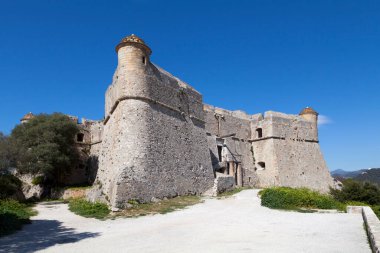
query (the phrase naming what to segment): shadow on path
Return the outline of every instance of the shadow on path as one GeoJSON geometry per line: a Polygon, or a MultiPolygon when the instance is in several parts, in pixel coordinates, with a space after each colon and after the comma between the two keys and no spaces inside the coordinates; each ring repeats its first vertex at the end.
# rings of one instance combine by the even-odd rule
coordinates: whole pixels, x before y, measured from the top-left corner
{"type": "Polygon", "coordinates": [[[55,220],[33,220],[32,224],[24,226],[22,230],[12,235],[0,238],[0,252],[8,252],[6,253],[15,252],[33,252],[40,250],[59,244],[72,243],[85,239],[99,236],[99,233],[91,233],[87,232],[77,233],[73,228],[69,228],[62,226],[62,222],[55,220]]]}

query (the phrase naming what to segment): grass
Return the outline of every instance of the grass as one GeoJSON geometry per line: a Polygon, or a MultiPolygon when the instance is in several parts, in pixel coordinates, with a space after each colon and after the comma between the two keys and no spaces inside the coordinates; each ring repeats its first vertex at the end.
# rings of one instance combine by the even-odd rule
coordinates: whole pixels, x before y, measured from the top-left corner
{"type": "Polygon", "coordinates": [[[97,202],[93,203],[83,199],[73,199],[69,201],[69,210],[81,216],[89,218],[103,219],[107,217],[109,215],[110,211],[107,205],[103,203],[97,202]]]}
{"type": "Polygon", "coordinates": [[[162,200],[156,203],[143,203],[141,204],[136,201],[131,201],[128,203],[132,204],[132,207],[122,211],[115,216],[131,217],[135,217],[148,215],[155,214],[164,214],[178,210],[183,209],[189,206],[197,204],[202,202],[202,199],[198,196],[179,196],[171,199],[162,200]]]}
{"type": "Polygon", "coordinates": [[[237,187],[239,188],[235,188],[231,190],[227,191],[221,193],[217,195],[218,198],[229,197],[242,191],[247,189],[251,189],[251,187],[237,187]]]}
{"type": "Polygon", "coordinates": [[[156,203],[140,203],[134,200],[129,201],[127,202],[133,206],[120,212],[112,214],[111,215],[107,205],[99,202],[93,203],[83,199],[73,199],[69,200],[69,210],[81,216],[89,218],[93,218],[102,219],[118,217],[136,217],[154,214],[164,214],[178,210],[183,209],[189,206],[203,202],[199,196],[181,196],[169,199],[162,200],[156,203]]]}
{"type": "Polygon", "coordinates": [[[65,187],[65,190],[70,190],[74,191],[81,190],[86,190],[91,188],[93,186],[71,186],[73,187],[68,186],[70,187],[65,187]]]}
{"type": "Polygon", "coordinates": [[[322,194],[305,188],[296,188],[296,189],[285,187],[273,187],[265,189],[260,192],[261,198],[261,204],[264,206],[275,209],[295,210],[314,209],[335,209],[345,211],[346,205],[337,201],[331,196],[326,194],[322,194]]]}
{"type": "Polygon", "coordinates": [[[372,209],[378,218],[380,219],[380,205],[375,205],[370,207],[372,208],[372,209]]]}
{"type": "Polygon", "coordinates": [[[30,223],[30,217],[37,214],[37,212],[33,210],[31,205],[24,204],[19,202],[15,200],[0,200],[0,237],[6,235],[10,234],[16,231],[21,229],[24,224],[30,223]]]}

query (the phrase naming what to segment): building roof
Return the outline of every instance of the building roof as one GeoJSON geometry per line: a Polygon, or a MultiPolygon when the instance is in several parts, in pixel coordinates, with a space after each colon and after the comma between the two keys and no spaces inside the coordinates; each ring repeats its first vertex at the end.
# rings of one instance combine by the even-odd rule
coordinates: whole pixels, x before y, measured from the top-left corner
{"type": "Polygon", "coordinates": [[[128,45],[134,45],[138,47],[140,47],[146,50],[146,51],[149,56],[152,52],[151,49],[147,46],[143,40],[137,36],[133,34],[130,35],[126,37],[124,37],[116,47],[116,53],[122,47],[128,45]]]}
{"type": "Polygon", "coordinates": [[[34,118],[34,114],[32,112],[28,112],[30,113],[25,114],[21,119],[20,121],[29,120],[33,118],[34,118]]]}
{"type": "Polygon", "coordinates": [[[314,109],[310,107],[307,107],[303,109],[299,114],[300,115],[309,114],[318,115],[318,114],[314,109]]]}

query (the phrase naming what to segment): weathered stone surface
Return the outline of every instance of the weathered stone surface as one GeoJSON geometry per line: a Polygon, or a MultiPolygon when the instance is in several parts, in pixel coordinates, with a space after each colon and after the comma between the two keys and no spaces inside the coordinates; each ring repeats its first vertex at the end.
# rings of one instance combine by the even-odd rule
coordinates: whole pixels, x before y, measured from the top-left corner
{"type": "Polygon", "coordinates": [[[215,179],[214,188],[215,186],[214,192],[218,193],[216,194],[220,193],[233,189],[235,186],[235,180],[233,176],[226,175],[219,173],[217,173],[217,175],[215,179]]]}
{"type": "Polygon", "coordinates": [[[142,50],[133,46],[125,46],[118,50],[119,63],[112,84],[108,89],[106,95],[106,117],[99,157],[99,166],[97,180],[101,183],[103,192],[108,196],[112,207],[123,207],[129,199],[136,199],[142,202],[149,202],[153,198],[174,197],[178,195],[195,194],[200,194],[212,186],[214,177],[210,161],[203,119],[202,96],[191,87],[150,63],[149,58],[142,50]],[[141,61],[143,56],[147,62],[141,61]]]}
{"type": "MultiPolygon", "coordinates": [[[[221,161],[230,163],[232,161],[236,164],[241,164],[243,172],[243,185],[259,187],[279,186],[300,187],[306,187],[323,192],[328,192],[330,187],[334,186],[332,177],[330,175],[319,146],[318,139],[317,118],[314,114],[306,119],[299,115],[289,115],[272,111],[266,112],[264,116],[260,114],[250,115],[240,111],[230,111],[214,107],[206,104],[204,108],[206,116],[206,130],[208,134],[208,144],[213,157],[219,156],[214,146],[218,145],[218,139],[223,144],[221,161]]],[[[219,170],[218,163],[213,162],[214,169],[219,170]]]]}
{"type": "Polygon", "coordinates": [[[362,214],[366,227],[371,247],[373,252],[378,253],[380,252],[380,221],[376,215],[371,208],[371,207],[367,206],[363,206],[362,209],[362,214]]]}
{"type": "Polygon", "coordinates": [[[307,187],[326,193],[333,183],[319,147],[317,126],[318,114],[311,108],[304,109],[300,115],[290,115],[270,111],[263,114],[249,115],[242,111],[231,111],[203,104],[202,95],[187,84],[150,62],[151,49],[140,39],[135,36],[126,38],[117,46],[118,64],[111,83],[106,92],[105,101],[105,119],[101,121],[83,120],[85,139],[89,147],[90,182],[96,181],[98,186],[88,194],[90,200],[102,199],[108,201],[112,208],[125,208],[128,200],[135,199],[144,202],[189,194],[200,194],[213,187],[224,189],[231,185],[263,187],[274,186],[307,187]],[[224,173],[224,176],[218,175],[214,183],[215,172],[224,173]]]}
{"type": "Polygon", "coordinates": [[[17,176],[22,182],[22,190],[23,194],[25,197],[25,199],[33,199],[31,198],[39,199],[41,198],[44,192],[44,188],[39,185],[34,185],[32,182],[36,175],[26,174],[18,174],[17,176]]]}

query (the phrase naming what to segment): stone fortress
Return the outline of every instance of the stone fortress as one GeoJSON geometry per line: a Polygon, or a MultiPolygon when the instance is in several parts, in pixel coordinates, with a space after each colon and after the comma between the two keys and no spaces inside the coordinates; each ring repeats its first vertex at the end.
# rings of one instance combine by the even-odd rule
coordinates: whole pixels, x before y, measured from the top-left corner
{"type": "Polygon", "coordinates": [[[317,121],[319,114],[309,107],[302,110],[299,115],[289,115],[277,112],[269,111],[264,114],[249,115],[242,111],[230,111],[204,104],[201,94],[189,85],[150,62],[151,50],[138,36],[132,35],[122,39],[116,47],[118,62],[112,81],[105,94],[105,119],[100,121],[83,120],[80,124],[81,132],[77,137],[78,145],[87,150],[89,163],[74,171],[74,183],[89,179],[94,182],[94,190],[89,199],[104,199],[112,208],[124,208],[131,199],[143,202],[189,194],[201,194],[220,191],[232,186],[268,187],[273,186],[306,187],[326,193],[333,183],[319,146],[317,121]]]}

